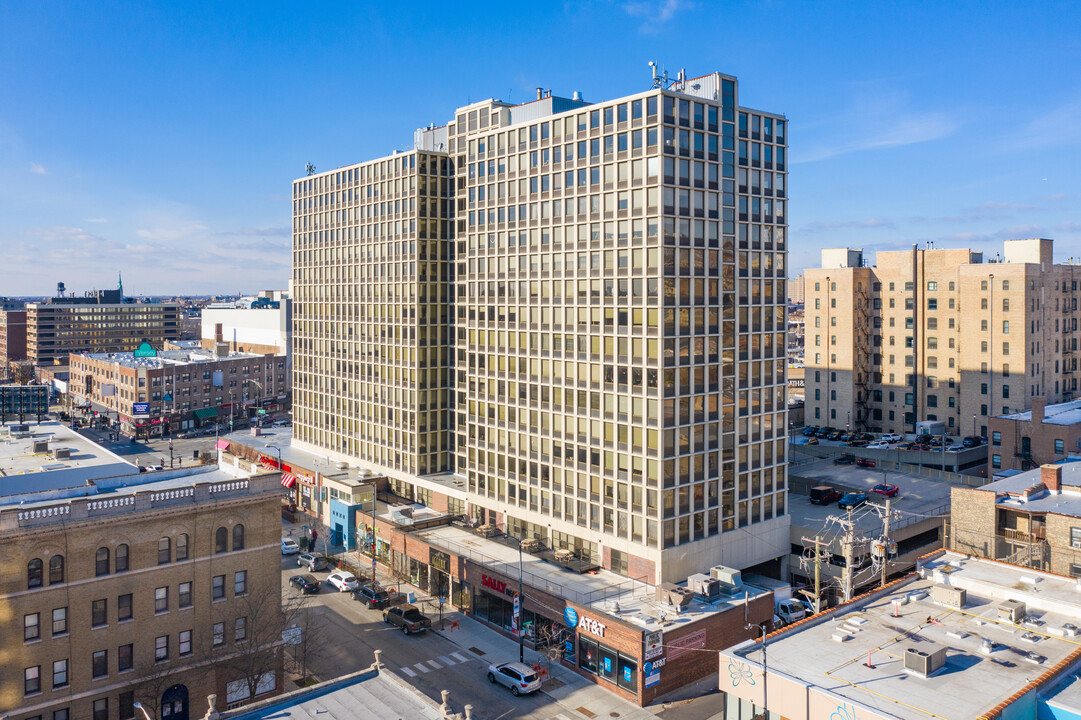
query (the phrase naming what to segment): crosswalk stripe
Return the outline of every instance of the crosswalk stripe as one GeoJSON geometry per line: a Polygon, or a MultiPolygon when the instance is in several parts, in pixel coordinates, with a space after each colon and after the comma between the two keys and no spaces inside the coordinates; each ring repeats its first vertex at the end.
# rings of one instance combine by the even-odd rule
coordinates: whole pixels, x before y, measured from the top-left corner
{"type": "Polygon", "coordinates": [[[430,672],[429,668],[428,668],[422,663],[418,663],[413,666],[422,672],[426,673],[430,672]]]}
{"type": "Polygon", "coordinates": [[[444,665],[449,666],[456,664],[454,660],[451,659],[446,656],[439,656],[438,660],[439,659],[444,665]]]}
{"type": "Polygon", "coordinates": [[[442,667],[439,663],[434,660],[431,660],[427,661],[429,665],[431,665],[433,669],[437,670],[442,668],[442,667]]]}
{"type": "Polygon", "coordinates": [[[451,656],[455,658],[461,662],[468,662],[469,658],[464,656],[457,652],[451,652],[451,656]]]}
{"type": "Polygon", "coordinates": [[[555,716],[555,720],[569,720],[569,718],[563,714],[557,714],[559,715],[555,716]]]}
{"type": "Polygon", "coordinates": [[[401,669],[403,673],[411,677],[415,677],[418,675],[413,670],[408,667],[403,666],[401,669]]]}

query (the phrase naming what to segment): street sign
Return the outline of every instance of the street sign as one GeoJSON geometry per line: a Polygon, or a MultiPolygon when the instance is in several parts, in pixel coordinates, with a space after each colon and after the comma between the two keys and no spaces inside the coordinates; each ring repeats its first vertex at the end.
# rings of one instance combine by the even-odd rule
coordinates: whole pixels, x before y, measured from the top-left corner
{"type": "Polygon", "coordinates": [[[264,409],[258,409],[257,412],[257,414],[261,415],[265,415],[266,414],[266,410],[264,409]]]}

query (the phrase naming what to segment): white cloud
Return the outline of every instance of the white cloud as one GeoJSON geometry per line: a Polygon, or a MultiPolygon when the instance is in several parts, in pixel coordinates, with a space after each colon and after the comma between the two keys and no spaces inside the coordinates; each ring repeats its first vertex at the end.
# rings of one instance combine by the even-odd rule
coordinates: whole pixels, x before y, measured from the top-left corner
{"type": "Polygon", "coordinates": [[[1081,144],[1081,125],[1076,120],[1081,111],[1081,98],[1074,98],[1053,109],[1042,112],[1024,125],[1019,134],[1019,139],[1012,145],[1016,149],[1031,149],[1041,147],[1060,147],[1081,144]]]}
{"type": "Polygon", "coordinates": [[[91,223],[107,223],[109,222],[108,218],[102,218],[91,218],[86,220],[86,222],[91,223]]]}
{"type": "Polygon", "coordinates": [[[140,229],[136,230],[136,234],[141,238],[154,241],[173,241],[189,235],[207,230],[207,227],[199,223],[190,224],[172,227],[149,229],[140,229]]]}
{"type": "Polygon", "coordinates": [[[34,174],[46,175],[49,173],[41,164],[31,162],[30,172],[34,174]]]}
{"type": "Polygon", "coordinates": [[[659,26],[667,23],[680,11],[691,8],[694,4],[685,0],[635,0],[623,4],[622,8],[629,16],[643,19],[640,31],[649,33],[657,31],[659,26]]]}

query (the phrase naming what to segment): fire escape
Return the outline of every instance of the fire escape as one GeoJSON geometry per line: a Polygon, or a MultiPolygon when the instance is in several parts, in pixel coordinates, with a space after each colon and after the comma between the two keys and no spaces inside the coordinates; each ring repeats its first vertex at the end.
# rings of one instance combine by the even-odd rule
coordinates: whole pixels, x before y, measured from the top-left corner
{"type": "Polygon", "coordinates": [[[856,309],[853,332],[854,345],[853,350],[853,429],[866,430],[871,420],[871,410],[868,403],[870,399],[871,360],[874,349],[872,342],[871,325],[869,309],[869,297],[859,296],[856,300],[856,309]]]}

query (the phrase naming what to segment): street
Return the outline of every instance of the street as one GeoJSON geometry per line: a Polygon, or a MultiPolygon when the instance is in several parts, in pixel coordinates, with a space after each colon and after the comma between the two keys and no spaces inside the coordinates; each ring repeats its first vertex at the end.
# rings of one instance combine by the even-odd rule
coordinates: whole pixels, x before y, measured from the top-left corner
{"type": "MultiPolygon", "coordinates": [[[[512,641],[499,637],[499,645],[509,652],[496,656],[476,646],[484,643],[491,651],[491,642],[482,643],[478,639],[493,632],[457,612],[446,613],[446,631],[433,630],[408,636],[382,622],[381,611],[366,609],[348,593],[339,593],[324,582],[320,593],[309,596],[325,629],[319,657],[311,661],[311,671],[322,681],[371,665],[376,648],[382,650],[382,663],[437,703],[441,702],[441,691],[449,689],[451,707],[459,713],[466,703],[473,705],[473,717],[479,720],[514,719],[537,720],[589,720],[600,717],[609,718],[643,716],[643,711],[609,693],[589,684],[580,691],[571,693],[561,702],[548,693],[559,689],[564,695],[568,689],[560,678],[549,679],[544,689],[531,695],[515,697],[504,686],[489,684],[486,675],[489,662],[517,661],[517,648],[512,641]],[[458,620],[459,630],[450,630],[451,618],[458,620]]],[[[289,577],[308,572],[297,567],[295,555],[282,558],[283,598],[296,597],[299,591],[288,583],[289,577]]],[[[438,627],[438,614],[422,606],[422,610],[438,627]]],[[[329,572],[312,573],[323,582],[329,572]]]]}

